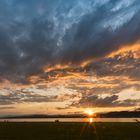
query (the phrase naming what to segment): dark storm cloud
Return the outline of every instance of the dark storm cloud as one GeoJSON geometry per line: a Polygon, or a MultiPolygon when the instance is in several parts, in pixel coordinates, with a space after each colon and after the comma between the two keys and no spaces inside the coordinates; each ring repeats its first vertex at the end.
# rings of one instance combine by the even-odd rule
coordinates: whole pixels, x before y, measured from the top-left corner
{"type": "Polygon", "coordinates": [[[46,79],[47,76],[50,76],[52,78],[48,81],[50,82],[61,79],[65,78],[70,77],[71,82],[67,85],[67,88],[75,90],[80,93],[87,91],[91,92],[95,94],[110,94],[114,93],[115,94],[127,89],[132,88],[136,90],[140,90],[140,83],[139,85],[140,77],[139,73],[140,69],[140,59],[139,50],[133,52],[133,48],[132,47],[132,51],[128,51],[115,55],[112,57],[106,57],[102,59],[88,65],[82,68],[81,67],[77,68],[68,68],[55,70],[47,73],[40,76],[42,79],[46,79]]]}
{"type": "Polygon", "coordinates": [[[0,108],[0,109],[4,109],[4,107],[6,108],[7,106],[5,105],[16,105],[22,103],[40,103],[55,102],[63,102],[67,100],[76,98],[78,96],[76,95],[72,95],[74,94],[70,95],[69,94],[55,95],[50,96],[43,94],[43,95],[36,93],[35,92],[22,89],[20,90],[10,91],[4,93],[6,94],[0,94],[0,105],[3,105],[0,108]]]}
{"type": "Polygon", "coordinates": [[[140,20],[139,16],[140,8],[140,4],[139,0],[132,1],[134,0],[123,1],[119,0],[115,1],[111,0],[105,0],[101,1],[95,0],[87,0],[86,2],[83,0],[73,0],[69,1],[63,0],[29,0],[1,0],[0,3],[0,73],[1,79],[7,79],[13,82],[29,83],[27,76],[43,73],[42,68],[45,66],[50,67],[54,65],[61,64],[73,65],[78,64],[90,59],[102,57],[111,52],[116,50],[122,46],[122,45],[134,43],[135,41],[139,40],[140,32],[140,20]]]}
{"type": "Polygon", "coordinates": [[[57,97],[53,97],[53,99],[46,96],[41,95],[37,94],[27,93],[28,94],[22,93],[18,93],[14,92],[16,93],[11,93],[7,95],[0,95],[0,105],[8,105],[20,103],[24,103],[28,102],[26,103],[41,102],[48,102],[55,101],[53,100],[57,97]]]}
{"type": "Polygon", "coordinates": [[[64,43],[65,47],[62,52],[62,62],[68,63],[69,62],[70,64],[77,63],[94,58],[99,58],[104,56],[109,53],[118,49],[124,45],[129,44],[131,44],[139,40],[140,33],[139,30],[139,25],[140,21],[139,16],[139,8],[140,8],[135,5],[138,1],[131,7],[125,9],[121,9],[119,13],[119,11],[115,12],[111,12],[111,10],[110,9],[114,7],[114,4],[118,4],[111,1],[98,8],[94,13],[86,14],[77,25],[73,25],[66,33],[64,37],[64,43]],[[69,46],[66,42],[70,42],[69,46]],[[131,18],[131,14],[133,15],[131,18]],[[73,27],[74,31],[72,29],[73,27]]]}
{"type": "MultiPolygon", "coordinates": [[[[115,57],[110,57],[103,59],[102,60],[89,65],[84,69],[87,69],[87,71],[93,71],[95,72],[97,76],[101,77],[112,76],[124,76],[129,78],[133,80],[140,81],[140,72],[139,74],[140,68],[140,59],[139,50],[134,53],[131,51],[127,51],[124,55],[124,53],[113,56],[115,57]],[[135,57],[136,53],[139,57],[135,57]]],[[[115,78],[114,81],[115,82],[117,83],[119,81],[115,81],[115,78]]]]}
{"type": "Polygon", "coordinates": [[[86,96],[82,98],[77,102],[72,104],[72,106],[87,107],[122,107],[133,106],[138,105],[138,104],[140,100],[140,99],[134,100],[129,99],[120,101],[117,95],[114,95],[102,98],[102,97],[96,95],[92,95],[90,96],[86,96]]]}
{"type": "MultiPolygon", "coordinates": [[[[108,94],[108,96],[112,94],[118,94],[125,90],[132,89],[135,91],[139,91],[140,89],[140,77],[139,73],[140,69],[139,65],[140,61],[140,58],[135,56],[138,54],[139,54],[139,50],[134,53],[130,51],[129,52],[127,51],[120,54],[118,54],[112,57],[107,57],[101,60],[90,64],[81,70],[81,68],[78,72],[82,75],[84,71],[85,78],[84,79],[86,80],[81,79],[74,82],[70,82],[72,83],[68,85],[68,88],[72,89],[83,95],[87,96],[91,95],[95,95],[108,94]]],[[[140,56],[140,55],[137,55],[138,56],[140,56]]]]}

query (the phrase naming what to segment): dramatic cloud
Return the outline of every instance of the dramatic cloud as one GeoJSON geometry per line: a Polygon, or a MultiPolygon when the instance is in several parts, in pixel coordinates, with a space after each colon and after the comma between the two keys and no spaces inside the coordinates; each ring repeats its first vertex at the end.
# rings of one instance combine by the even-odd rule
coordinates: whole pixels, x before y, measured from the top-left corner
{"type": "Polygon", "coordinates": [[[29,1],[13,0],[12,1],[6,0],[1,0],[1,8],[0,17],[1,21],[0,26],[0,71],[1,79],[7,79],[16,82],[27,83],[28,79],[26,77],[40,73],[42,73],[43,68],[46,67],[46,69],[55,65],[69,65],[69,66],[78,64],[95,59],[96,58],[100,58],[120,48],[127,44],[132,44],[139,40],[140,32],[139,24],[140,24],[139,12],[140,8],[140,4],[138,0],[131,0],[124,1],[118,0],[114,2],[109,0],[99,1],[88,0],[85,4],[85,0],[74,0],[70,1],[62,0],[54,0],[53,2],[49,0],[33,1],[34,0],[29,1]]]}
{"type": "Polygon", "coordinates": [[[84,97],[77,103],[73,103],[72,106],[77,106],[81,107],[79,106],[86,107],[124,107],[131,106],[135,106],[139,105],[140,99],[134,100],[129,99],[125,100],[122,101],[118,100],[118,96],[116,95],[109,96],[104,98],[96,96],[97,95],[91,95],[93,96],[88,96],[84,97]]]}
{"type": "Polygon", "coordinates": [[[140,25],[140,1],[138,0],[68,0],[0,0],[0,84],[0,103],[2,110],[6,109],[7,105],[14,105],[27,103],[59,103],[54,107],[59,108],[83,107],[89,104],[90,106],[95,107],[139,107],[140,91],[140,25]],[[126,98],[123,100],[123,92],[127,93],[126,98]],[[130,91],[134,94],[134,98],[130,99],[131,97],[130,91]],[[63,105],[59,102],[63,101],[63,105]]]}
{"type": "Polygon", "coordinates": [[[73,99],[78,98],[78,95],[72,94],[68,94],[52,95],[47,95],[36,93],[32,91],[26,90],[28,91],[24,90],[17,90],[13,91],[5,90],[2,91],[1,89],[0,93],[1,91],[0,100],[0,105],[9,105],[13,104],[17,105],[15,104],[28,103],[39,103],[56,102],[63,102],[67,100],[75,100],[73,99]]]}

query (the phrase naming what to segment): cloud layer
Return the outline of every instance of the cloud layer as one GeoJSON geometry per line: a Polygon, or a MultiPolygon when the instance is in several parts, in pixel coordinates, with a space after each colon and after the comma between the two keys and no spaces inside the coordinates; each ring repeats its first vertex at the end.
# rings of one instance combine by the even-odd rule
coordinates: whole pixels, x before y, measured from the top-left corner
{"type": "MultiPolygon", "coordinates": [[[[139,43],[140,37],[140,0],[85,0],[58,0],[1,0],[0,3],[0,80],[0,105],[8,105],[22,103],[32,103],[68,101],[70,102],[66,106],[66,102],[63,107],[76,107],[88,105],[95,107],[114,107],[139,106],[139,96],[137,95],[137,99],[129,99],[130,95],[125,99],[120,99],[120,93],[128,89],[133,89],[133,92],[140,91],[140,41],[139,43]],[[43,94],[39,94],[35,92],[32,93],[29,89],[43,92],[43,94]],[[69,91],[71,95],[64,93],[59,95],[58,90],[65,92],[69,91]],[[49,88],[53,88],[52,95],[48,96],[49,88]],[[9,91],[3,94],[3,89],[9,91]],[[23,92],[23,89],[28,89],[26,93],[23,92]]],[[[2,106],[1,109],[7,108],[2,106]]]]}
{"type": "Polygon", "coordinates": [[[19,82],[24,83],[28,82],[26,76],[35,75],[42,72],[42,70],[44,67],[48,68],[57,65],[65,65],[74,66],[96,58],[100,58],[120,48],[127,44],[132,44],[139,40],[140,32],[139,24],[140,24],[139,12],[140,8],[140,4],[138,0],[131,0],[124,1],[118,0],[114,2],[110,0],[98,1],[88,0],[87,2],[79,0],[66,2],[65,0],[54,0],[53,2],[49,0],[33,1],[29,1],[25,0],[24,2],[20,0],[19,1],[15,0],[10,1],[8,0],[1,0],[1,7],[0,18],[2,22],[0,24],[0,71],[1,79],[7,79],[13,82],[19,82]]]}

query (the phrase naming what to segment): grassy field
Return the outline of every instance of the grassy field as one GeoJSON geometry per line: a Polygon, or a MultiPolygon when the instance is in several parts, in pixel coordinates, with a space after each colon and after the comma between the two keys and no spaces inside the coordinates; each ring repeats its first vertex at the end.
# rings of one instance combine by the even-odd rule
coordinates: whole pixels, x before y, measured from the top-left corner
{"type": "Polygon", "coordinates": [[[43,123],[37,122],[33,123],[25,122],[21,123],[17,122],[0,122],[0,140],[140,140],[140,124],[138,123],[89,123],[60,123],[62,122],[56,123],[49,123],[41,122],[43,123]]]}

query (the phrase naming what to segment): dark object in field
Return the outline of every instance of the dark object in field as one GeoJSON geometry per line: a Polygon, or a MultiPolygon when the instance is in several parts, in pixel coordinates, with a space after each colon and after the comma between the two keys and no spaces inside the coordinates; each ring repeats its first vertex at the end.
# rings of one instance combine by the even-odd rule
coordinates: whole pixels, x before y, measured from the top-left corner
{"type": "Polygon", "coordinates": [[[140,121],[137,119],[134,120],[139,123],[140,123],[140,121]]]}
{"type": "Polygon", "coordinates": [[[60,120],[55,120],[55,123],[58,123],[59,121],[60,120]]]}

